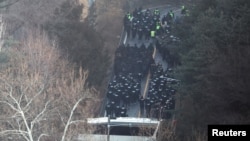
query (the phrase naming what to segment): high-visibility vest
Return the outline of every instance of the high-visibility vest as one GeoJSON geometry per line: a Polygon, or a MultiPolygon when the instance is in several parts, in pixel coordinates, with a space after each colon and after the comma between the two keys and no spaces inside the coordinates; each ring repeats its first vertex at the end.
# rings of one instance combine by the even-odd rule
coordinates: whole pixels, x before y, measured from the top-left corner
{"type": "Polygon", "coordinates": [[[131,17],[131,14],[129,13],[128,12],[127,17],[130,21],[131,17]]]}
{"type": "Polygon", "coordinates": [[[186,6],[182,6],[181,14],[185,14],[187,11],[185,7],[186,6]]]}
{"type": "Polygon", "coordinates": [[[158,15],[159,14],[159,10],[157,8],[154,12],[154,14],[158,15]]]}
{"type": "Polygon", "coordinates": [[[170,14],[171,18],[174,18],[174,14],[171,12],[170,14]]]}
{"type": "Polygon", "coordinates": [[[157,25],[156,28],[158,31],[160,29],[160,25],[157,25]]]}
{"type": "Polygon", "coordinates": [[[156,25],[156,30],[159,30],[161,26],[160,25],[158,22],[156,25]]]}
{"type": "Polygon", "coordinates": [[[151,37],[155,37],[155,31],[151,31],[151,37]]]}

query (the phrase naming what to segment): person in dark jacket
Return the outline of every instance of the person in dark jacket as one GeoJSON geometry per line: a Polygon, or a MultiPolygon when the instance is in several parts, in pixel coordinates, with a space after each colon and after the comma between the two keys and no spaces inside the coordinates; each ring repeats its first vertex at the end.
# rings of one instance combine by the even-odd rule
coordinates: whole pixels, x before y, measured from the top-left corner
{"type": "Polygon", "coordinates": [[[139,99],[140,107],[140,111],[142,116],[144,113],[144,101],[145,101],[142,95],[141,95],[139,99]]]}

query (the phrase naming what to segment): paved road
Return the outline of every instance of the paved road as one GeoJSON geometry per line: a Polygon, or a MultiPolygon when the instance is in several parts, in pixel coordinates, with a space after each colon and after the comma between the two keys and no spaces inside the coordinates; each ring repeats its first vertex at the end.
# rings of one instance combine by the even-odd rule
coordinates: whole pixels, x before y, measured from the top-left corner
{"type": "MultiPolygon", "coordinates": [[[[139,102],[135,103],[130,105],[127,112],[130,118],[131,117],[144,117],[146,116],[142,114],[138,111],[140,111],[139,107],[139,102]]],[[[122,136],[118,135],[120,136],[110,136],[110,140],[114,141],[115,140],[152,140],[154,139],[150,137],[136,136],[122,136]]],[[[150,72],[142,79],[141,84],[141,96],[142,94],[145,98],[146,97],[149,84],[151,80],[151,76],[150,72]]],[[[123,32],[121,37],[120,43],[124,43],[125,44],[129,43],[133,44],[135,43],[139,45],[140,44],[143,42],[148,45],[153,40],[146,41],[144,40],[140,41],[136,39],[129,39],[126,37],[126,33],[123,32]]],[[[157,64],[161,64],[164,70],[167,70],[168,66],[166,62],[163,61],[161,56],[157,49],[155,48],[154,47],[153,57],[156,63],[157,64]]],[[[106,140],[107,135],[91,135],[92,138],[90,139],[85,135],[79,135],[79,136],[76,140],[82,141],[87,140],[106,140]]],[[[177,13],[180,11],[176,8],[170,7],[172,6],[166,6],[168,7],[163,7],[159,8],[161,11],[161,13],[166,13],[171,9],[169,8],[175,9],[177,9],[175,15],[177,16],[181,14],[177,13]]],[[[139,118],[144,120],[146,118],[139,118]]]]}
{"type": "MultiPolygon", "coordinates": [[[[148,40],[147,40],[143,38],[142,40],[138,40],[138,36],[135,37],[137,38],[128,38],[125,32],[123,32],[124,35],[120,37],[123,37],[122,42],[122,43],[126,45],[128,44],[132,45],[137,44],[135,45],[139,46],[143,43],[147,46],[154,41],[152,39],[148,40]]],[[[140,111],[139,107],[139,103],[135,103],[130,105],[127,112],[129,117],[145,117],[145,115],[141,114],[140,111]]],[[[171,7],[169,4],[168,6],[164,7],[157,8],[160,10],[161,14],[161,18],[171,10],[173,10],[175,14],[175,17],[179,17],[181,16],[180,9],[175,7],[171,7]]],[[[145,97],[146,97],[151,76],[149,72],[148,75],[142,80],[141,85],[141,95],[143,95],[145,99],[145,97]]],[[[166,62],[162,60],[162,58],[159,52],[159,51],[154,48],[154,50],[153,57],[156,63],[157,64],[161,64],[165,72],[166,69],[167,71],[168,66],[166,62]]]]}
{"type": "MultiPolygon", "coordinates": [[[[126,32],[123,30],[120,41],[119,46],[122,44],[128,45],[127,44],[133,45],[136,44],[139,46],[143,43],[147,46],[154,41],[151,39],[146,41],[144,37],[142,40],[138,40],[138,36],[135,37],[137,38],[131,39],[133,38],[128,38],[126,32]]],[[[170,5],[165,5],[163,6],[162,6],[151,8],[148,9],[153,10],[156,8],[157,8],[160,10],[161,14],[161,18],[171,10],[175,13],[175,17],[180,17],[181,15],[180,11],[181,11],[179,7],[174,7],[170,5]]],[[[131,103],[127,110],[127,113],[129,117],[145,117],[144,115],[140,113],[139,102],[133,104],[132,105],[131,103]]],[[[141,96],[142,94],[145,98],[147,95],[147,93],[150,81],[151,75],[149,72],[148,75],[144,78],[142,79],[141,84],[141,96]]],[[[166,69],[167,71],[168,66],[166,62],[162,60],[162,58],[158,50],[157,51],[155,47],[154,50],[153,57],[156,63],[157,64],[161,64],[165,72],[166,69]]],[[[106,116],[106,113],[104,112],[100,112],[105,114],[103,115],[106,116]]],[[[105,108],[102,109],[105,110],[105,108]]],[[[104,107],[106,106],[105,104],[104,107]]]]}

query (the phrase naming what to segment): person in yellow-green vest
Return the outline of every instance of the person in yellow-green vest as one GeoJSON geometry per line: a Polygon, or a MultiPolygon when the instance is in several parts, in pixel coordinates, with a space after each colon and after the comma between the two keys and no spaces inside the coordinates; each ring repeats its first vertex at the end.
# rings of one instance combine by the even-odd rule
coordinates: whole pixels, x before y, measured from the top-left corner
{"type": "Polygon", "coordinates": [[[174,20],[174,13],[171,9],[167,14],[166,19],[169,24],[171,24],[174,20]]]}
{"type": "Polygon", "coordinates": [[[128,20],[131,21],[132,20],[132,16],[130,12],[128,12],[127,15],[128,20]]]}
{"type": "Polygon", "coordinates": [[[187,16],[189,16],[189,9],[188,11],[184,5],[181,7],[181,14],[187,16]]]}
{"type": "Polygon", "coordinates": [[[156,31],[152,30],[151,30],[150,34],[151,38],[154,38],[155,36],[156,31]]]}
{"type": "Polygon", "coordinates": [[[156,25],[156,30],[159,30],[161,26],[160,22],[157,22],[156,25]]]}
{"type": "Polygon", "coordinates": [[[160,13],[159,9],[156,8],[154,11],[155,16],[156,15],[160,15],[160,13]]]}
{"type": "Polygon", "coordinates": [[[181,14],[186,14],[186,9],[184,5],[181,7],[181,14]]]}
{"type": "Polygon", "coordinates": [[[156,35],[160,35],[161,33],[161,29],[162,31],[161,27],[161,23],[160,22],[156,22],[156,35]]]}
{"type": "Polygon", "coordinates": [[[171,19],[174,19],[174,13],[171,9],[170,12],[171,13],[169,13],[171,17],[171,19]]]}

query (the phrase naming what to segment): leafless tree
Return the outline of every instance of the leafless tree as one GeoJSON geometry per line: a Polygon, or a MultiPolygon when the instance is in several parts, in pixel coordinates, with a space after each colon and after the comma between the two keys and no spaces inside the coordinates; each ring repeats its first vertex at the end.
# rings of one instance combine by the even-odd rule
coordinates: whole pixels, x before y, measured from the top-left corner
{"type": "Polygon", "coordinates": [[[14,140],[39,141],[51,139],[56,140],[60,139],[62,141],[70,140],[80,126],[84,124],[86,117],[90,117],[96,100],[94,99],[98,92],[93,88],[88,88],[85,82],[88,75],[87,71],[80,70],[76,72],[73,66],[68,63],[60,54],[54,43],[50,44],[45,34],[37,32],[38,33],[30,33],[29,38],[16,48],[10,48],[8,51],[9,57],[9,61],[6,67],[0,69],[0,137],[6,140],[14,140]]]}
{"type": "Polygon", "coordinates": [[[27,31],[26,30],[33,26],[38,27],[45,23],[47,20],[51,18],[54,14],[55,9],[60,7],[61,3],[65,1],[66,0],[5,0],[8,1],[15,1],[15,3],[10,6],[6,7],[8,8],[1,9],[3,16],[4,20],[7,22],[6,26],[7,30],[6,34],[10,36],[14,36],[15,39],[20,39],[25,38],[27,37],[19,34],[27,31]]]}
{"type": "Polygon", "coordinates": [[[4,42],[4,37],[5,31],[6,27],[5,29],[5,24],[3,20],[2,14],[0,14],[0,51],[1,53],[4,42]]]}

